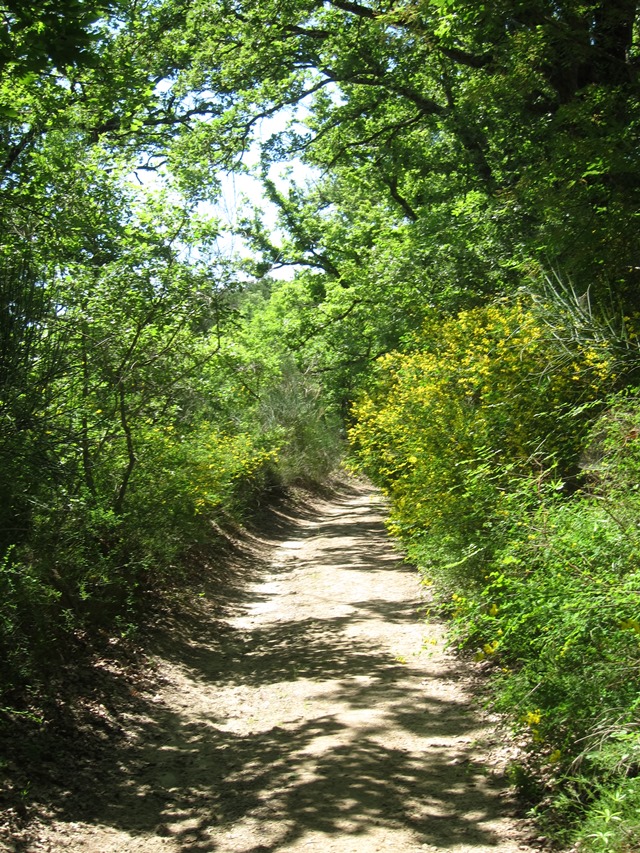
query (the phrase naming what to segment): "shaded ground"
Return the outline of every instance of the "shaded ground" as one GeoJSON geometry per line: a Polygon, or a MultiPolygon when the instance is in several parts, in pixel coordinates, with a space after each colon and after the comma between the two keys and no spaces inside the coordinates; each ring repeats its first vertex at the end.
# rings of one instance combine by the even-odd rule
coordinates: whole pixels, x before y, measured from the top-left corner
{"type": "Polygon", "coordinates": [[[129,688],[130,706],[113,720],[105,708],[106,725],[119,728],[109,747],[77,765],[73,779],[51,776],[35,824],[6,842],[5,850],[107,853],[310,851],[329,853],[436,851],[513,853],[528,850],[524,823],[509,815],[514,809],[503,779],[500,751],[471,696],[472,683],[464,664],[444,652],[441,626],[423,623],[417,575],[396,556],[384,532],[381,499],[369,487],[353,483],[343,486],[334,498],[311,505],[293,521],[281,515],[269,540],[255,536],[250,551],[236,555],[236,569],[248,577],[221,606],[219,590],[205,590],[189,616],[159,632],[155,650],[155,676],[152,684],[129,688]]]}

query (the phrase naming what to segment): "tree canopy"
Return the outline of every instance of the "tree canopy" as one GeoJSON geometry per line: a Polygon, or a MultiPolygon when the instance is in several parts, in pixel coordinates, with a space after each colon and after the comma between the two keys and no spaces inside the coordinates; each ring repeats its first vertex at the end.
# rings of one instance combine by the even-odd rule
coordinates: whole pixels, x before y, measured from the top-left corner
{"type": "MultiPolygon", "coordinates": [[[[537,691],[539,707],[529,709],[542,755],[566,754],[566,772],[582,761],[570,739],[593,744],[604,730],[636,738],[628,686],[637,674],[637,458],[640,315],[640,15],[636,1],[404,0],[7,0],[0,3],[0,510],[0,686],[7,693],[45,682],[52,638],[67,652],[89,634],[133,631],[152,596],[187,580],[187,567],[212,538],[212,521],[243,520],[276,489],[322,479],[338,462],[349,434],[353,465],[373,478],[392,499],[392,529],[424,572],[441,579],[440,604],[458,623],[462,643],[516,671],[503,700],[512,711],[537,691]],[[227,175],[254,177],[240,211],[225,224],[227,175]],[[593,661],[589,672],[574,670],[579,659],[593,661]],[[606,663],[618,656],[620,678],[606,663]]],[[[620,774],[638,765],[601,739],[593,778],[612,779],[636,803],[620,774]]],[[[594,804],[600,795],[590,781],[575,797],[594,804]]]]}

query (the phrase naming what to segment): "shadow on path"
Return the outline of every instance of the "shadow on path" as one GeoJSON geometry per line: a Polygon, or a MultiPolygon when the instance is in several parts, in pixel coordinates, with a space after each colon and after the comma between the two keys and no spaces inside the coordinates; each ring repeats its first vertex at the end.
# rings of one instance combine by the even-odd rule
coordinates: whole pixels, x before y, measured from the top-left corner
{"type": "MultiPolygon", "coordinates": [[[[363,630],[370,624],[395,626],[399,631],[416,623],[416,602],[381,596],[379,584],[364,598],[360,586],[338,612],[331,611],[333,589],[329,580],[325,590],[297,589],[305,604],[298,617],[294,604],[287,619],[259,609],[284,593],[295,599],[291,588],[269,593],[244,589],[228,603],[233,614],[257,607],[255,624],[238,628],[215,621],[191,621],[175,626],[159,645],[157,654],[184,679],[185,691],[179,702],[170,701],[159,688],[157,696],[137,696],[121,742],[98,760],[93,790],[87,791],[80,776],[77,785],[61,789],[50,807],[57,821],[113,828],[141,838],[140,850],[156,850],[153,840],[167,842],[166,850],[256,853],[290,848],[319,833],[329,840],[364,837],[373,832],[403,835],[396,851],[412,850],[428,844],[444,851],[464,844],[483,852],[501,847],[491,823],[504,814],[500,780],[492,779],[472,753],[479,725],[470,712],[464,691],[453,696],[436,689],[442,678],[454,680],[456,673],[398,661],[390,649],[363,630]],[[322,599],[318,615],[313,615],[313,596],[322,599]]],[[[269,566],[271,580],[317,570],[337,572],[337,567],[383,577],[389,589],[409,570],[393,552],[360,487],[346,487],[321,519],[308,514],[294,526],[283,519],[276,536],[281,552],[294,553],[286,543],[304,543],[298,558],[269,566]],[[317,549],[306,558],[309,545],[317,549]]]]}

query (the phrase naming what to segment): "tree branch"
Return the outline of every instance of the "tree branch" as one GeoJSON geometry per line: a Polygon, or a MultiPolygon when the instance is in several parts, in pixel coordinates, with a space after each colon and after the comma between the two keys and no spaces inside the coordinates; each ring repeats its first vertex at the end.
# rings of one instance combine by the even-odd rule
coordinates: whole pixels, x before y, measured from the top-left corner
{"type": "Polygon", "coordinates": [[[355,2],[351,2],[351,0],[329,0],[330,5],[360,17],[371,19],[379,18],[379,13],[367,7],[355,2]]]}
{"type": "Polygon", "coordinates": [[[402,209],[407,218],[414,222],[418,220],[418,216],[405,198],[400,193],[398,189],[398,181],[396,176],[386,177],[381,174],[381,181],[389,188],[390,194],[393,199],[402,209]]]}

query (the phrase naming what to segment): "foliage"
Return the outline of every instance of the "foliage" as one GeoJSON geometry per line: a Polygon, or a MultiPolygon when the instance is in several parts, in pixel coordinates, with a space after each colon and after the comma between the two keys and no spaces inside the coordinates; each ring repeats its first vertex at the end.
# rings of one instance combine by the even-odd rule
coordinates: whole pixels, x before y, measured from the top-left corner
{"type": "Polygon", "coordinates": [[[66,0],[62,3],[48,1],[35,3],[22,0],[5,0],[2,4],[3,30],[0,39],[0,70],[10,63],[22,73],[41,71],[52,65],[62,68],[69,65],[86,63],[91,60],[91,50],[97,40],[94,28],[96,22],[115,4],[103,0],[88,2],[81,0],[66,0]]]}
{"type": "Polygon", "coordinates": [[[638,402],[635,392],[610,395],[638,382],[638,11],[636,2],[502,2],[306,0],[184,0],[20,2],[5,0],[0,45],[0,224],[0,648],[3,689],[34,682],[80,639],[135,626],[150,595],[177,583],[190,548],[210,537],[211,519],[242,518],[276,486],[321,479],[339,461],[346,422],[359,463],[393,498],[392,528],[437,587],[462,645],[502,670],[501,703],[530,735],[533,753],[557,778],[556,811],[585,809],[584,849],[626,849],[636,844],[637,705],[633,696],[638,664],[638,402]],[[278,227],[255,209],[244,209],[235,226],[252,258],[221,260],[218,223],[204,202],[218,200],[222,168],[250,172],[252,163],[278,227]],[[279,176],[287,159],[303,169],[286,186],[279,176]]]}
{"type": "Polygon", "coordinates": [[[482,567],[512,523],[514,507],[513,484],[518,482],[518,496],[525,506],[534,495],[527,495],[526,479],[534,478],[538,489],[551,480],[555,489],[572,490],[576,485],[584,419],[571,416],[574,406],[596,400],[609,378],[611,360],[607,348],[577,345],[571,359],[566,359],[544,329],[532,307],[520,302],[504,303],[464,312],[445,322],[432,321],[415,340],[415,352],[390,354],[379,361],[376,381],[354,408],[355,425],[349,433],[360,464],[393,498],[392,529],[405,537],[417,533],[443,554],[448,550],[454,563],[465,553],[459,569],[467,578],[482,567]]]}
{"type": "Polygon", "coordinates": [[[546,816],[573,820],[584,809],[589,816],[581,832],[586,850],[624,850],[638,828],[633,809],[638,752],[638,719],[637,672],[640,661],[640,631],[637,593],[639,580],[637,527],[638,501],[632,496],[612,508],[610,494],[575,494],[570,501],[546,497],[488,567],[486,581],[480,594],[456,596],[455,612],[459,641],[475,650],[476,658],[489,660],[500,667],[498,707],[509,712],[529,735],[538,766],[551,770],[553,803],[546,816]],[[620,794],[631,806],[619,828],[619,841],[606,848],[596,843],[595,826],[605,805],[620,794]]]}
{"type": "MultiPolygon", "coordinates": [[[[176,76],[172,91],[177,98],[188,92],[196,109],[212,110],[211,93],[216,92],[215,117],[177,134],[172,156],[204,170],[212,152],[243,151],[263,119],[288,109],[289,126],[263,141],[261,168],[273,197],[269,166],[293,155],[321,171],[313,186],[278,194],[285,245],[269,248],[261,238],[264,263],[299,263],[317,269],[323,278],[338,278],[348,288],[359,267],[371,287],[383,276],[396,290],[431,303],[448,297],[453,310],[517,285],[522,272],[551,263],[572,276],[579,294],[589,290],[600,299],[611,288],[631,311],[636,301],[637,251],[633,224],[638,194],[636,3],[620,0],[610,3],[525,3],[513,0],[491,5],[467,2],[443,3],[329,2],[320,5],[300,0],[235,4],[194,0],[187,11],[177,3],[161,43],[176,76]]],[[[254,223],[257,239],[265,229],[254,223]]]]}
{"type": "Polygon", "coordinates": [[[316,419],[316,397],[308,395],[297,413],[286,416],[273,402],[292,388],[283,357],[271,365],[265,386],[248,395],[245,366],[269,361],[268,348],[248,339],[246,358],[234,357],[231,336],[242,322],[238,289],[210,249],[217,225],[194,212],[190,202],[168,187],[143,192],[129,181],[131,163],[99,144],[86,151],[74,134],[50,133],[41,137],[24,169],[13,174],[14,191],[30,202],[11,211],[4,195],[6,229],[0,245],[2,313],[0,327],[0,497],[3,613],[0,625],[1,690],[39,681],[56,662],[52,642],[60,655],[69,655],[78,639],[135,628],[150,597],[179,584],[186,557],[196,544],[211,540],[211,519],[245,518],[262,495],[284,478],[321,476],[331,461],[316,469],[314,453],[298,454],[300,443],[316,419]],[[30,209],[36,202],[52,214],[41,224],[30,209]],[[188,245],[196,260],[187,259],[184,246],[188,245]]]}
{"type": "MultiPolygon", "coordinates": [[[[279,474],[284,484],[322,482],[337,466],[342,455],[341,422],[335,401],[331,400],[318,372],[321,359],[321,343],[306,325],[310,320],[305,311],[308,306],[308,295],[298,283],[286,282],[278,284],[274,282],[267,287],[248,289],[241,300],[240,309],[244,325],[236,331],[227,357],[241,378],[245,398],[253,399],[261,429],[267,434],[280,435],[279,474]],[[308,337],[310,346],[301,355],[299,343],[301,336],[308,337]]],[[[320,319],[317,314],[312,322],[316,327],[320,319]]]]}
{"type": "Polygon", "coordinates": [[[605,851],[619,851],[623,853],[636,849],[640,841],[640,825],[638,819],[640,807],[640,795],[638,777],[626,780],[612,788],[603,787],[588,809],[586,819],[577,838],[581,849],[593,853],[605,853],[605,851]]]}

